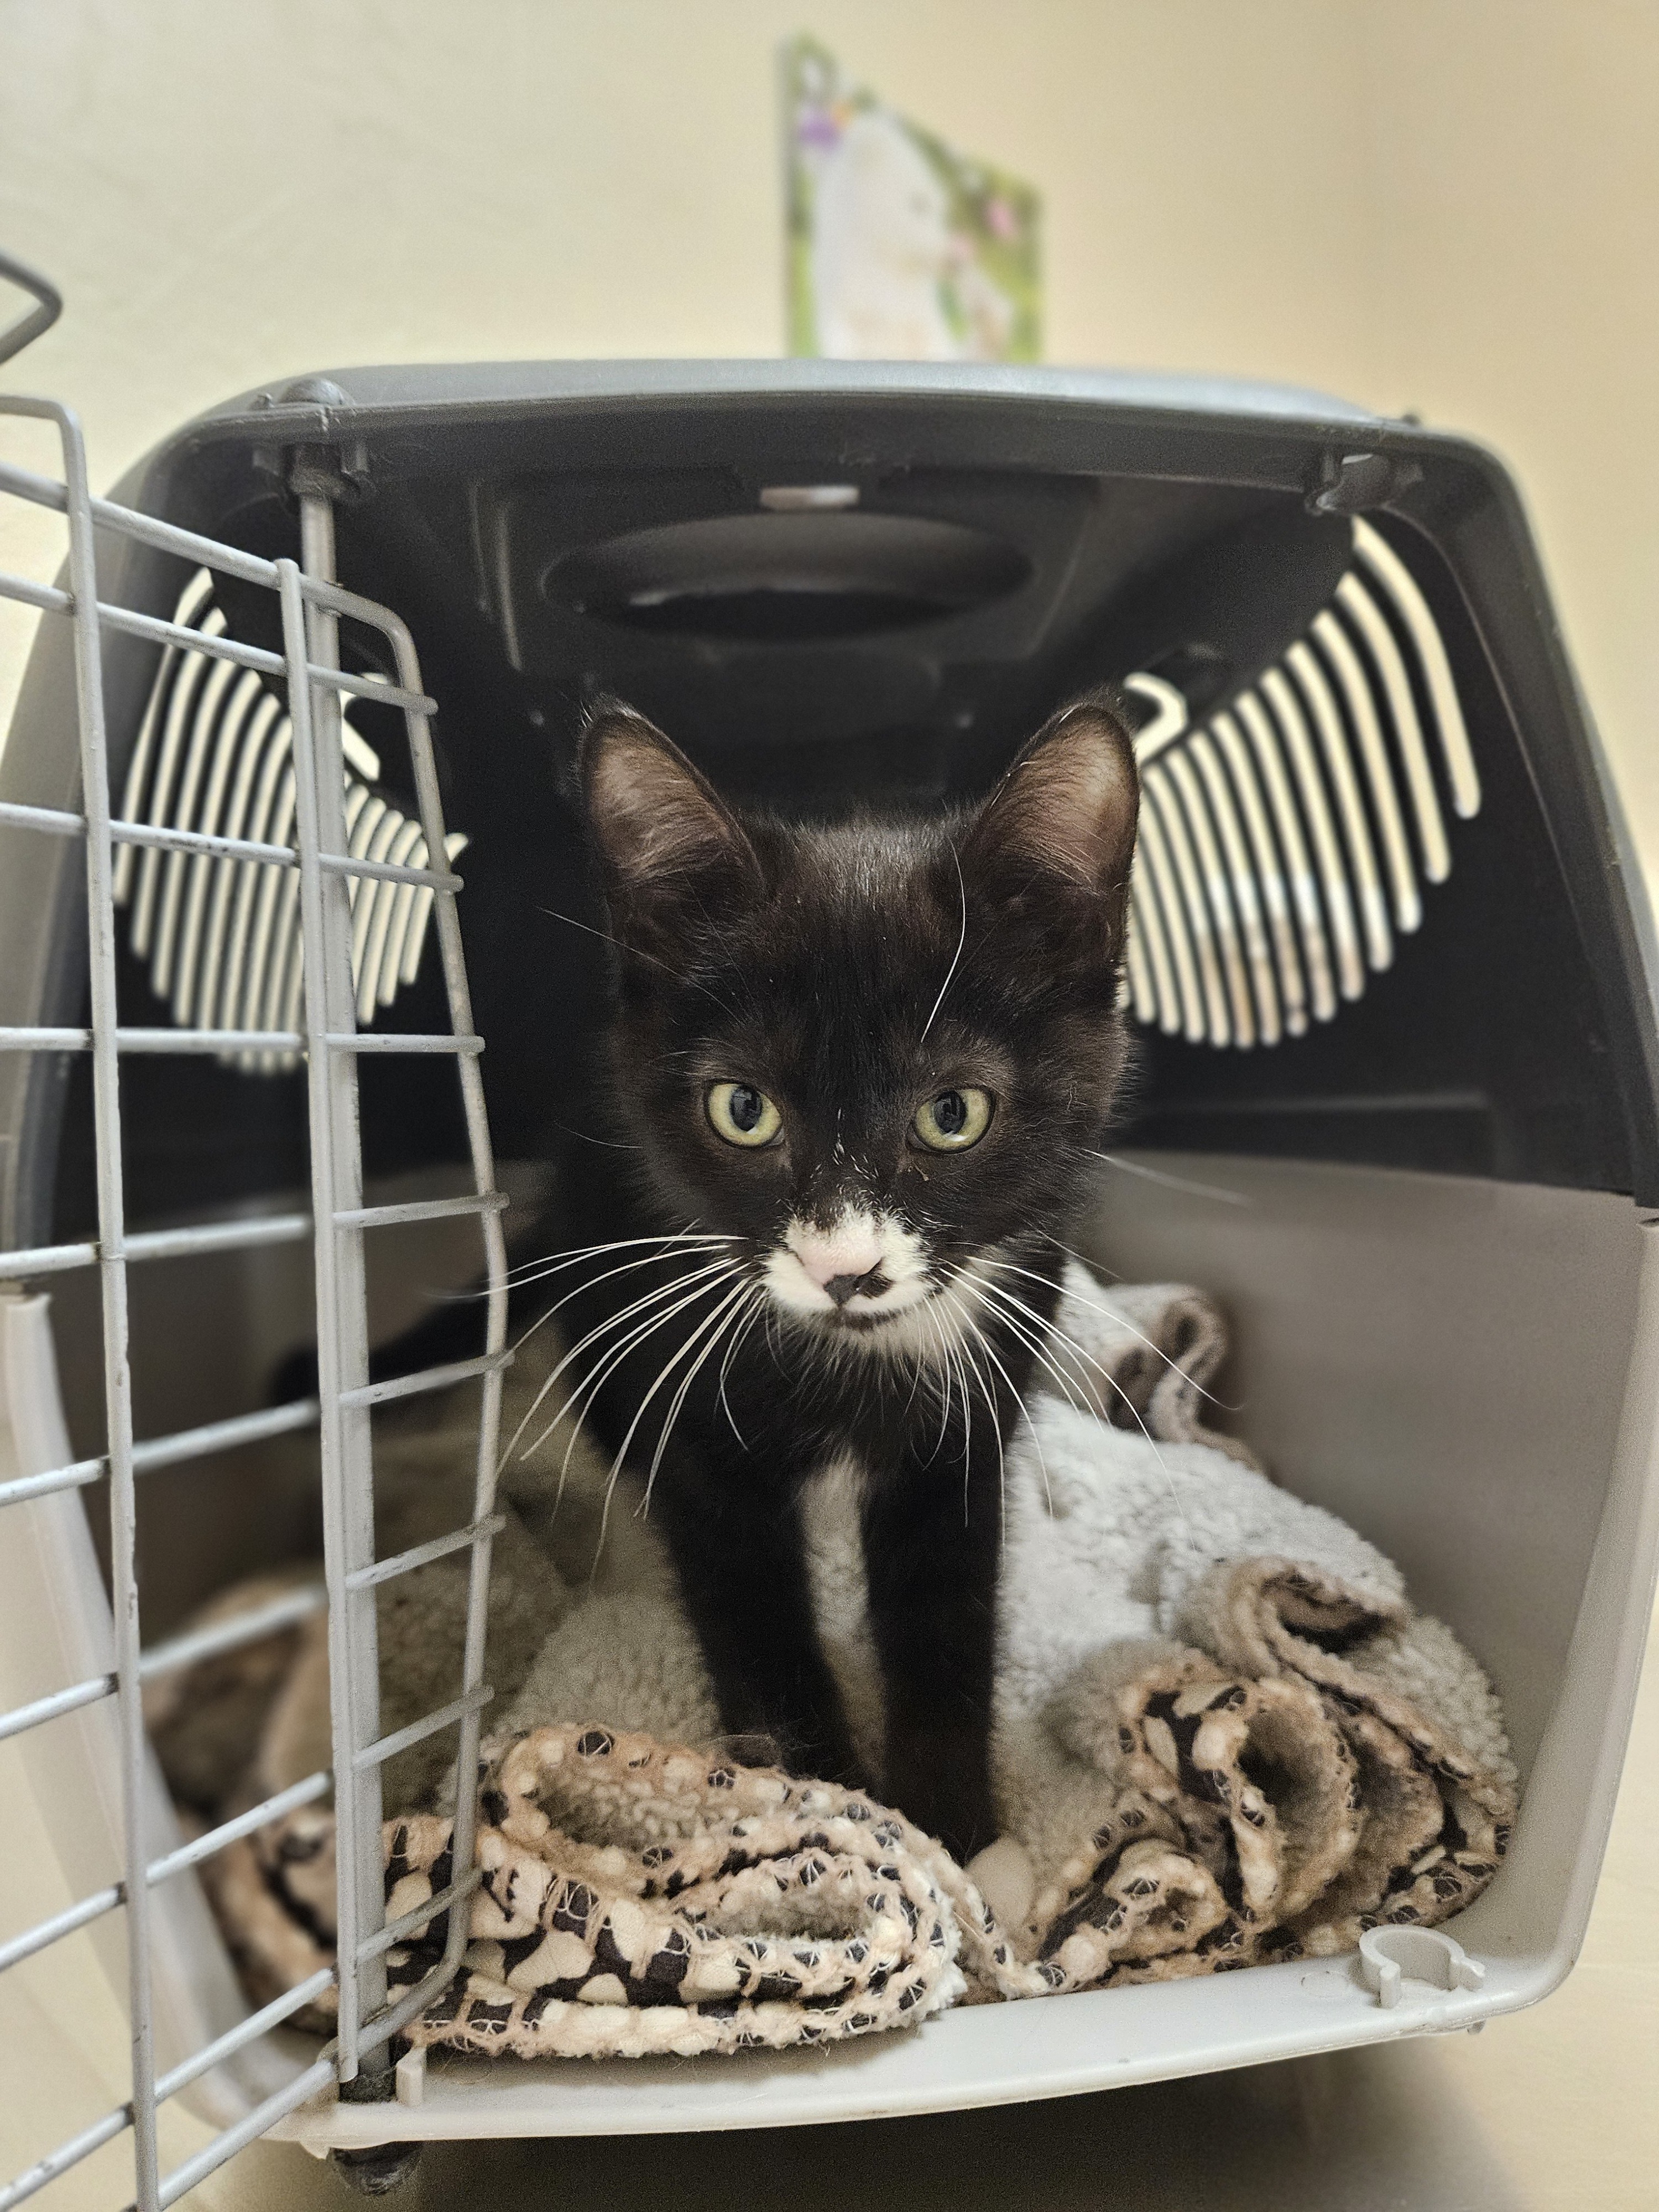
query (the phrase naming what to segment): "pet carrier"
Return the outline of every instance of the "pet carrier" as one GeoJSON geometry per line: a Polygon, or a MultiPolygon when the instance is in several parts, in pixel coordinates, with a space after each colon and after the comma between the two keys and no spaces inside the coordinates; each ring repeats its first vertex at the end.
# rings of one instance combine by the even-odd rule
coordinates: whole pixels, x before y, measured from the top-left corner
{"type": "MultiPolygon", "coordinates": [[[[102,502],[88,501],[69,440],[71,573],[44,617],[0,773],[4,1271],[57,1286],[6,1304],[13,1537],[1,1555],[6,1665],[32,1719],[114,1692],[32,1735],[36,1788],[88,1905],[127,1899],[141,2172],[149,2098],[188,2087],[242,2138],[270,2124],[319,2149],[449,2136],[720,2128],[865,2117],[1078,2091],[1474,2023],[1541,1996],[1567,1972],[1588,1915],[1624,1746],[1655,1568],[1656,1045],[1648,912],[1511,483],[1468,442],[1297,391],[1097,374],[766,362],[354,369],[252,392],[189,424],[102,502]],[[366,1343],[407,1319],[396,1279],[363,1283],[364,1231],[402,1221],[429,1279],[477,1271],[476,1216],[499,1234],[477,1091],[511,1170],[546,1158],[580,1109],[574,1070],[600,1001],[597,946],[578,928],[592,895],[562,780],[585,699],[612,691],[659,720],[725,789],[822,815],[854,803],[939,804],[981,791],[1058,701],[1108,678],[1133,702],[1146,793],[1125,988],[1144,1044],[1136,1108],[1090,1250],[1133,1279],[1200,1282],[1227,1302],[1251,1433],[1281,1479],[1382,1544],[1495,1676],[1524,1779],[1508,1862],[1455,1931],[1474,1965],[1447,1989],[1337,1960],[949,2013],[912,2035],[720,2063],[441,2061],[385,2102],[372,1669],[366,1540],[366,1343]],[[137,1643],[132,1516],[146,1531],[143,1599],[158,1629],[303,1534],[306,1501],[260,1488],[257,1440],[317,1406],[258,1411],[262,1378],[312,1328],[297,1260],[321,1208],[335,1225],[315,1243],[331,1614],[349,1911],[337,2069],[245,2013],[185,1862],[213,1846],[161,1842],[136,1687],[169,1654],[137,1643]],[[110,1474],[117,1643],[81,1499],[110,1474]],[[110,1371],[106,1438],[57,1395],[64,1372],[110,1371]],[[120,1334],[128,1274],[142,1443],[129,1445],[120,1334]],[[126,1838],[118,1883],[90,1870],[89,1836],[126,1838]],[[461,977],[451,863],[462,868],[471,1010],[461,977]],[[102,1277],[104,1322],[78,1296],[77,1263],[102,1277]]],[[[487,1431],[473,1523],[475,1611],[490,1524],[487,1431]]],[[[457,1701],[470,1756],[482,1680],[476,1632],[457,1701]]],[[[0,486],[62,507],[66,495],[11,468],[0,486]]]]}

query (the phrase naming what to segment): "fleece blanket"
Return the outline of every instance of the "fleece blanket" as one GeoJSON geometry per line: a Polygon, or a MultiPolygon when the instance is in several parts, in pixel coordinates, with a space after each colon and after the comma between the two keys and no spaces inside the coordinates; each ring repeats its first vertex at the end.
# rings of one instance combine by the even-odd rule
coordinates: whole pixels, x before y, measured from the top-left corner
{"type": "MultiPolygon", "coordinates": [[[[702,1662],[648,1525],[605,1493],[606,1468],[561,1425],[510,1470],[492,1583],[491,1664],[501,1724],[486,1747],[468,1947],[460,1972],[407,2031],[413,2042],[531,2056],[684,2055],[824,2041],[912,2025],[950,2004],[1191,1975],[1347,1949],[1379,1921],[1431,1925],[1462,1908],[1497,1870],[1513,1818],[1515,1774],[1492,1689],[1447,1627],[1409,1606],[1397,1568],[1340,1520],[1275,1486],[1239,1443],[1208,1425],[1206,1389],[1226,1348],[1222,1320],[1207,1299],[1180,1286],[1103,1287],[1079,1267],[1069,1274],[1057,1327],[1072,1346],[1010,1450],[994,1757],[1002,1838],[965,1870],[876,1796],[742,1763],[724,1745],[702,1662]]],[[[165,1769],[183,1806],[207,1820],[326,1765],[326,1656],[314,1621],[164,1686],[150,1718],[165,1769]]],[[[332,1821],[325,1806],[307,1806],[209,1862],[210,1895],[252,1996],[263,2000],[312,1973],[333,1954],[332,1821]]],[[[881,1713],[851,1501],[826,1492],[808,1514],[811,1579],[820,1631],[870,1771],[880,1771],[881,1713]]],[[[393,1729],[454,1694],[465,1568],[445,1559],[381,1593],[383,1726],[393,1729]]],[[[387,1431],[376,1456],[383,1552],[464,1521],[465,1415],[439,1407],[387,1431]]],[[[442,1745],[422,1745],[388,1773],[387,1915],[409,1915],[452,1879],[442,1745]]],[[[441,1954],[441,1917],[388,1954],[393,1988],[412,1986],[441,1954]]],[[[541,1343],[513,1371],[508,1419],[527,1410],[557,1355],[541,1343]]],[[[271,1595],[267,1577],[217,1600],[216,1617],[271,1595]]]]}

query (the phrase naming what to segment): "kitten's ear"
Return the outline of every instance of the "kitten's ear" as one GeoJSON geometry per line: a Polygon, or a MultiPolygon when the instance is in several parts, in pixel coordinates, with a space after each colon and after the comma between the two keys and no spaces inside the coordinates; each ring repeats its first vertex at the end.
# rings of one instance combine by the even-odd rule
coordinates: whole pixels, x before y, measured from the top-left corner
{"type": "Polygon", "coordinates": [[[982,808],[961,850],[963,870],[995,898],[1024,904],[1029,895],[1050,898],[1069,888],[1105,902],[1113,934],[1121,933],[1136,833],[1139,786],[1129,730],[1103,695],[1091,695],[1057,713],[1023,750],[982,808]]]}
{"type": "Polygon", "coordinates": [[[747,835],[709,783],[661,731],[619,701],[596,703],[587,720],[579,747],[579,772],[586,814],[600,860],[618,933],[626,936],[674,936],[693,909],[706,917],[713,901],[759,891],[763,883],[761,868],[747,835]]]}

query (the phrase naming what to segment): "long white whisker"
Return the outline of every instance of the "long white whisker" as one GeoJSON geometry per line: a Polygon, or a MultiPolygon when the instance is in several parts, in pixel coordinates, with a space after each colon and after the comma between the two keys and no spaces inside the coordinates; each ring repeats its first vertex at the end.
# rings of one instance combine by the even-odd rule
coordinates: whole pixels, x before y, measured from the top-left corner
{"type": "MultiPolygon", "coordinates": [[[[1061,1284],[1061,1299],[1071,1297],[1127,1331],[1175,1372],[1179,1372],[1198,1395],[1219,1411],[1235,1414],[1243,1410],[1243,1405],[1223,1401],[1200,1385],[1165,1352],[1120,1313],[1071,1291],[1061,1284]]],[[[1084,1255],[1045,1231],[1047,1241],[1074,1261],[1092,1279],[1094,1268],[1084,1255]]]]}
{"type": "MultiPolygon", "coordinates": [[[[1052,1321],[1044,1322],[1040,1315],[1022,1301],[1023,1310],[1030,1321],[1042,1327],[1072,1357],[1095,1368],[1128,1408],[1158,1462],[1189,1549],[1198,1549],[1196,1539],[1188,1522],[1172,1473],[1139,1407],[1112,1371],[1052,1321]]],[[[1000,1294],[1006,1299],[1011,1295],[1004,1291],[1000,1294]]]]}
{"type": "MultiPolygon", "coordinates": [[[[974,1381],[977,1379],[983,1389],[983,1381],[975,1364],[968,1358],[966,1342],[960,1325],[952,1323],[952,1335],[957,1370],[964,1407],[964,1513],[968,1505],[968,1477],[972,1449],[972,1423],[971,1403],[974,1381]]],[[[994,1413],[994,1401],[991,1400],[991,1410],[994,1413]]]]}
{"type": "Polygon", "coordinates": [[[952,1395],[948,1346],[944,1332],[943,1317],[933,1310],[932,1302],[920,1310],[933,1326],[939,1340],[942,1382],[940,1430],[931,1458],[936,1458],[944,1447],[948,1431],[952,1395]]]}
{"type": "Polygon", "coordinates": [[[640,958],[658,968],[680,983],[687,985],[709,997],[735,1019],[739,1018],[736,1010],[707,986],[672,968],[669,964],[639,947],[628,945],[608,933],[580,921],[560,910],[542,908],[543,914],[612,945],[626,957],[640,958]]]}
{"type": "Polygon", "coordinates": [[[961,927],[957,944],[944,981],[921,1035],[921,1041],[925,1041],[956,972],[964,948],[968,919],[965,884],[955,845],[952,842],[950,848],[957,874],[961,902],[961,927]]]}
{"type": "MultiPolygon", "coordinates": [[[[1240,1408],[1228,1406],[1200,1386],[1166,1352],[1117,1311],[1060,1286],[1060,1296],[1083,1305],[1127,1332],[1149,1350],[1173,1372],[1182,1376],[1199,1395],[1222,1411],[1237,1412],[1240,1408]]],[[[1048,1287],[1054,1287],[1049,1278],[1010,1263],[985,1258],[983,1264],[1002,1271],[1024,1276],[1048,1287]]],[[[1067,1250],[1052,1237],[1048,1240],[1062,1251],[1067,1250]]]]}
{"type": "MultiPolygon", "coordinates": [[[[968,1309],[958,1301],[948,1288],[940,1292],[959,1314],[958,1346],[984,1394],[997,1447],[999,1464],[999,1516],[1000,1542],[1006,1544],[1006,1457],[1001,1424],[993,1388],[974,1356],[968,1340],[972,1335],[994,1359],[994,1352],[968,1309]]],[[[1005,1381],[1010,1380],[999,1362],[1005,1381]]],[[[1017,1404],[1019,1397],[1017,1391],[1013,1393],[1017,1404]]]]}
{"type": "Polygon", "coordinates": [[[530,1449],[533,1451],[576,1402],[586,1395],[574,1424],[561,1465],[559,1492],[561,1496],[572,1455],[581,1428],[609,1380],[641,1343],[690,1305],[704,1297],[717,1296],[738,1269],[735,1262],[725,1271],[702,1283],[659,1312],[647,1313],[621,1341],[606,1347],[580,1381],[574,1385],[553,1421],[530,1449]]]}
{"type": "Polygon", "coordinates": [[[699,1334],[708,1334],[708,1341],[681,1380],[670,1407],[652,1459],[639,1511],[642,1516],[647,1516],[653,1487],[672,1432],[697,1373],[737,1322],[755,1285],[746,1282],[739,1285],[700,1328],[699,1334]]]}
{"type": "MultiPolygon", "coordinates": [[[[702,1294],[717,1295],[721,1285],[718,1283],[704,1287],[664,1314],[649,1319],[640,1326],[603,1368],[596,1378],[590,1376],[571,1393],[562,1413],[570,1406],[591,1380],[592,1385],[586,1401],[573,1424],[561,1464],[555,1500],[555,1516],[562,1503],[573,1453],[582,1427],[611,1374],[647,1336],[702,1294]]],[[[592,1572],[596,1576],[608,1529],[609,1508],[617,1477],[617,1465],[613,1465],[606,1481],[592,1572]]]]}
{"type": "MultiPolygon", "coordinates": [[[[737,1261],[714,1262],[654,1288],[615,1314],[605,1318],[572,1346],[548,1376],[515,1431],[507,1448],[510,1454],[560,1375],[576,1359],[614,1330],[625,1327],[631,1319],[683,1291],[694,1298],[700,1291],[736,1268],[737,1261]]],[[[550,1423],[522,1453],[521,1460],[527,1460],[540,1448],[586,1383],[586,1376],[574,1386],[550,1423]]],[[[599,1364],[617,1347],[613,1346],[600,1355],[599,1364]]]]}
{"type": "MultiPolygon", "coordinates": [[[[1098,1401],[1085,1389],[1080,1396],[1079,1385],[1061,1370],[1034,1331],[1041,1323],[1041,1318],[1021,1303],[1017,1310],[1009,1305],[1006,1292],[1000,1296],[994,1316],[1058,1384],[1066,1401],[1073,1408],[1098,1416],[1098,1401]]],[[[1039,1460],[1049,1510],[1053,1510],[1051,1484],[1037,1425],[1027,1407],[1023,1407],[1039,1460]]]]}
{"type": "Polygon", "coordinates": [[[745,1317],[729,1340],[719,1374],[718,1396],[733,1434],[741,1449],[747,1452],[748,1446],[735,1420],[726,1394],[726,1378],[732,1359],[751,1330],[765,1302],[767,1293],[757,1282],[753,1285],[751,1297],[745,1317]]]}
{"type": "Polygon", "coordinates": [[[647,1246],[655,1248],[651,1256],[670,1257],[675,1249],[699,1249],[741,1242],[737,1237],[688,1231],[666,1236],[614,1240],[585,1248],[574,1248],[520,1263],[507,1277],[510,1288],[520,1290],[545,1277],[565,1272],[582,1261],[647,1246]]]}
{"type": "MultiPolygon", "coordinates": [[[[1068,1402],[1082,1410],[1091,1410],[1091,1401],[1078,1396],[1069,1381],[1049,1358],[1040,1340],[1025,1328],[1012,1311],[994,1310],[994,1316],[1058,1382],[1068,1402]]],[[[981,1331],[981,1340],[988,1352],[998,1363],[1020,1410],[1038,1460],[1048,1511],[1053,1514],[1053,1492],[1049,1472],[1038,1428],[1023,1394],[1018,1391],[994,1350],[988,1333],[981,1331]]],[[[981,1283],[981,1289],[988,1291],[995,1287],[981,1283]]]]}
{"type": "Polygon", "coordinates": [[[686,1286],[687,1282],[733,1263],[720,1261],[695,1271],[691,1278],[679,1273],[671,1283],[658,1285],[614,1314],[605,1316],[570,1346],[547,1376],[501,1452],[497,1472],[505,1468],[525,1431],[562,1372],[612,1328],[623,1324],[656,1299],[667,1297],[686,1286]]]}
{"type": "Polygon", "coordinates": [[[651,1386],[643,1395],[612,1461],[607,1478],[593,1571],[597,1571],[608,1530],[609,1514],[615,1487],[637,1429],[652,1401],[680,1361],[687,1357],[719,1320],[744,1285],[741,1285],[708,1316],[697,1323],[665,1360],[651,1386]]]}
{"type": "Polygon", "coordinates": [[[1090,1392],[1085,1377],[1080,1395],[1079,1386],[1059,1368],[1034,1330],[1047,1328],[1033,1308],[1002,1287],[981,1279],[977,1286],[985,1297],[996,1301],[996,1316],[1039,1360],[1057,1384],[1066,1401],[1077,1410],[1096,1411],[1096,1401],[1090,1392]]]}
{"type": "MultiPolygon", "coordinates": [[[[963,1459],[963,1498],[964,1527],[969,1524],[970,1506],[969,1489],[971,1469],[972,1442],[971,1395],[967,1374],[961,1359],[962,1343],[959,1330],[951,1323],[951,1340],[955,1352],[955,1364],[962,1396],[964,1425],[963,1459]]],[[[947,1347],[947,1360],[951,1358],[951,1349],[947,1347]]]]}
{"type": "Polygon", "coordinates": [[[776,1310],[769,1297],[763,1312],[763,1332],[774,1364],[781,1375],[784,1371],[780,1353],[780,1324],[776,1310]]]}
{"type": "Polygon", "coordinates": [[[925,1348],[918,1346],[915,1350],[915,1364],[911,1389],[903,1410],[902,1419],[907,1419],[927,1371],[927,1364],[925,1348]]]}
{"type": "Polygon", "coordinates": [[[1183,1194],[1193,1195],[1237,1206],[1253,1208],[1257,1201],[1248,1194],[1176,1176],[1108,1152],[1093,1151],[1088,1155],[1121,1171],[1183,1194]]]}
{"type": "MultiPolygon", "coordinates": [[[[653,1253],[621,1264],[594,1277],[586,1278],[556,1299],[532,1322],[526,1327],[513,1347],[515,1353],[555,1315],[573,1300],[623,1273],[660,1264],[669,1255],[653,1253]]],[[[675,1278],[677,1283],[685,1279],[682,1276],[675,1278]]]]}
{"type": "Polygon", "coordinates": [[[1067,1358],[1077,1372],[1068,1376],[1056,1364],[1046,1344],[1033,1334],[1025,1338],[1074,1409],[1098,1412],[1097,1395],[1082,1370],[1085,1362],[1122,1394],[1109,1370],[1086,1351],[1055,1323],[1045,1320],[1030,1304],[1002,1285],[983,1283],[981,1286],[985,1295],[996,1301],[1002,1317],[1012,1327],[1024,1327],[1029,1332],[1038,1332],[1053,1345],[1054,1352],[1067,1358]]]}

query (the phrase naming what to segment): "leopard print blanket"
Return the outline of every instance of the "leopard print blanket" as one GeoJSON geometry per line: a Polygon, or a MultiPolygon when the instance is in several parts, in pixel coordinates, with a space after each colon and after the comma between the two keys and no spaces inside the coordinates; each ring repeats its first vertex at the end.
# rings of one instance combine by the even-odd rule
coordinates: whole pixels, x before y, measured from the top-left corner
{"type": "MultiPolygon", "coordinates": [[[[645,1521],[618,1512],[605,1544],[608,1462],[560,1424],[503,1473],[489,1597],[490,1670],[503,1719],[480,1773],[476,1872],[461,1970],[407,2030],[412,2042],[529,2057],[685,2055],[829,2041],[913,2025],[949,2005],[1176,1978],[1349,1950],[1378,1921],[1429,1926],[1461,1909],[1494,1875],[1513,1820],[1515,1775],[1492,1686],[1449,1630],[1410,1607],[1398,1569],[1348,1526],[1271,1482],[1242,1443],[1206,1428],[1204,1389],[1226,1350],[1224,1322],[1211,1301],[1185,1285],[1106,1285],[1068,1269],[1059,1322],[1100,1389],[1036,1398],[1009,1452],[993,1765],[1004,1838],[965,1870],[875,1796],[740,1763],[721,1747],[712,1687],[645,1521]]],[[[154,1744],[180,1811],[206,1828],[329,1765],[326,1623],[321,1617],[161,1680],[146,1696],[154,1744]]],[[[263,2002],[334,1962],[333,1815],[313,1803],[227,1847],[201,1873],[250,1995],[263,2002]]],[[[387,1957],[393,1989],[412,1989],[441,1959],[447,1919],[418,1912],[452,1881],[445,1739],[428,1735],[386,1768],[386,1802],[407,1808],[383,1829],[386,1911],[413,1931],[387,1957]]],[[[376,1444],[376,1549],[389,1557],[462,1524],[470,1514],[475,1409],[470,1399],[392,1408],[376,1444]]],[[[382,1728],[392,1733],[451,1698],[466,1618],[467,1564],[443,1557],[380,1590],[382,1728]]],[[[830,1528],[812,1538],[818,1623],[866,1766],[880,1771],[882,1725],[856,1547],[830,1528]]],[[[561,1355],[544,1329],[508,1370],[507,1423],[532,1407],[561,1355]]],[[[270,1577],[216,1598],[203,1624],[276,1595],[270,1577]]]]}
{"type": "MultiPolygon", "coordinates": [[[[461,1970],[406,2030],[412,2043],[531,2057],[687,2055],[823,2043],[915,2024],[955,2002],[1030,1996],[1343,1952],[1379,1921],[1428,1926],[1462,1909],[1496,1872],[1513,1816],[1513,1789],[1377,1670],[1346,1656],[1384,1626],[1376,1602],[1328,1576],[1280,1559],[1220,1565],[1186,1598],[1187,1648],[1117,1647],[1073,1682],[1061,1727],[1110,1783],[1109,1811],[1051,1875],[1018,1922],[1006,1925],[942,1847],[866,1795],[594,1724],[549,1725],[489,1747],[480,1784],[476,1889],[461,1970]]],[[[332,1962],[334,1878],[331,1814],[310,1806],[233,1846],[211,1864],[212,1898],[252,1996],[264,2000],[332,1962]]],[[[410,1915],[453,1880],[450,1820],[424,1812],[385,1825],[386,1916],[410,1915]]],[[[447,1916],[439,1915],[387,1954],[393,1991],[412,1987],[441,1959],[447,1916]]]]}

